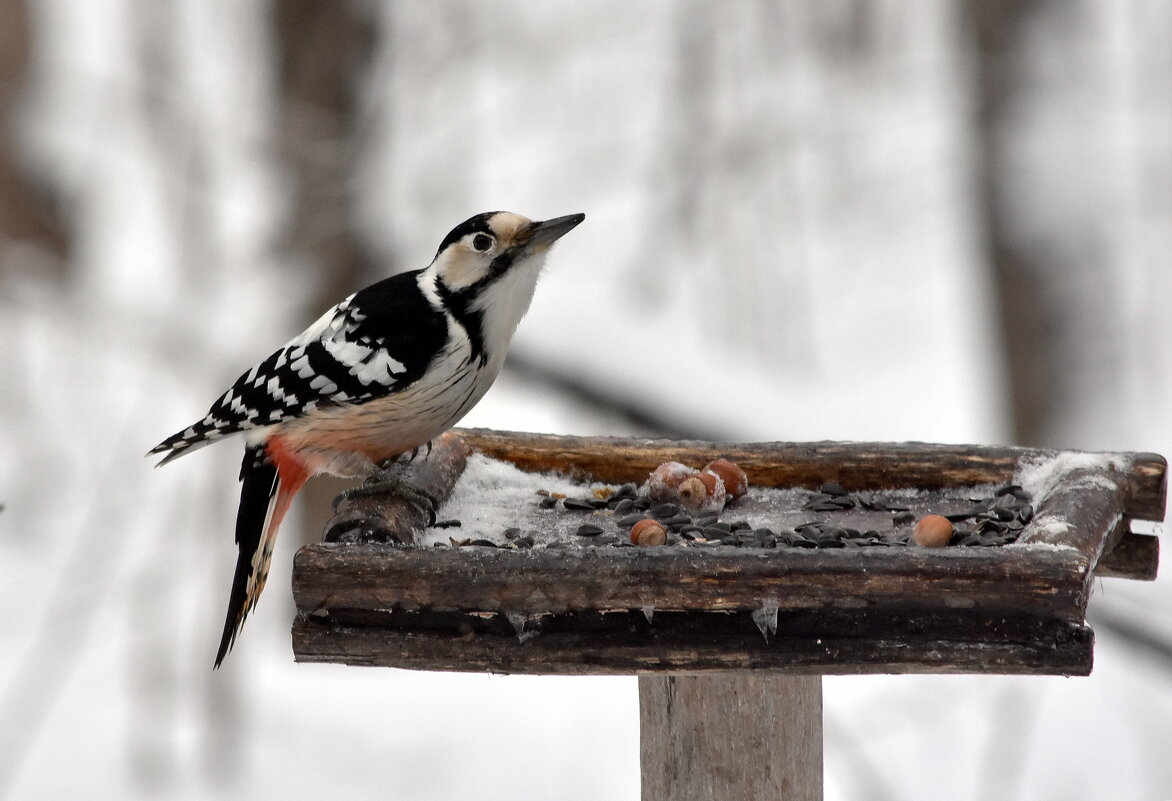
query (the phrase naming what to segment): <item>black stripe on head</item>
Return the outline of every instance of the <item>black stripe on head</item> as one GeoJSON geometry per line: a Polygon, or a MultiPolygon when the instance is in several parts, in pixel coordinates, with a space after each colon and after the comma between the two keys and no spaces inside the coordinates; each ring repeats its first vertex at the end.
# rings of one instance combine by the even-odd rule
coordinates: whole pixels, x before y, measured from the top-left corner
{"type": "Polygon", "coordinates": [[[437,255],[454,243],[466,236],[473,233],[492,233],[489,224],[489,219],[502,212],[496,211],[482,213],[471,217],[454,228],[447,234],[437,250],[437,255]]]}

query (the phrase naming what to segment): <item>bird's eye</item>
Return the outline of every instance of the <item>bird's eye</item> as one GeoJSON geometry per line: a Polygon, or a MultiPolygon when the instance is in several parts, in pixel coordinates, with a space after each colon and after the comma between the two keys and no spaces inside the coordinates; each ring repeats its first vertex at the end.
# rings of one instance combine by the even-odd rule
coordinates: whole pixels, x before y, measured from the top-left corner
{"type": "Polygon", "coordinates": [[[494,240],[491,236],[481,233],[474,236],[472,240],[472,245],[473,249],[479,252],[486,252],[493,246],[494,240]]]}

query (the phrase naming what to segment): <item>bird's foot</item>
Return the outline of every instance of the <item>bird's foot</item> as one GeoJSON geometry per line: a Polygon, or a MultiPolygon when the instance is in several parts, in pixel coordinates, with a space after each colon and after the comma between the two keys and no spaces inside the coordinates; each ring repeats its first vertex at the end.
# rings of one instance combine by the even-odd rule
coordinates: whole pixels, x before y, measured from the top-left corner
{"type": "Polygon", "coordinates": [[[378,463],[378,467],[383,471],[388,470],[398,464],[409,464],[415,461],[421,450],[425,449],[424,458],[428,458],[432,452],[433,444],[430,440],[427,442],[415,447],[410,450],[391,458],[378,463]]]}
{"type": "Polygon", "coordinates": [[[428,493],[415,487],[404,481],[399,464],[393,464],[389,467],[382,468],[366,478],[362,485],[343,491],[334,501],[334,513],[342,502],[358,498],[389,494],[394,494],[413,504],[427,517],[429,526],[435,524],[439,501],[428,493]]]}

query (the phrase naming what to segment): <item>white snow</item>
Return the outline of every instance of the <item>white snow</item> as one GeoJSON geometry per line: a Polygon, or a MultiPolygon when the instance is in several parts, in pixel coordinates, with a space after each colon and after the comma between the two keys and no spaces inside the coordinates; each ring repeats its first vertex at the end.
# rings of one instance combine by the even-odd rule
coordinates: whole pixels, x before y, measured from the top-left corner
{"type": "Polygon", "coordinates": [[[605,486],[599,483],[583,484],[553,473],[531,473],[523,471],[509,463],[475,453],[469,457],[465,470],[453,489],[452,495],[437,512],[437,521],[456,519],[461,521],[460,528],[431,528],[420,534],[419,544],[426,547],[438,543],[447,543],[449,539],[487,539],[504,544],[504,530],[517,524],[519,513],[536,505],[540,498],[538,491],[577,497],[589,495],[591,489],[605,486]]]}
{"type": "Polygon", "coordinates": [[[1014,482],[1020,485],[1035,499],[1047,497],[1061,482],[1073,488],[1087,488],[1114,489],[1119,485],[1110,478],[1111,471],[1127,472],[1131,462],[1124,454],[1076,452],[1067,451],[1026,461],[1015,474],[1014,482]],[[1096,475],[1081,475],[1075,480],[1070,474],[1083,470],[1097,471],[1096,475]]]}

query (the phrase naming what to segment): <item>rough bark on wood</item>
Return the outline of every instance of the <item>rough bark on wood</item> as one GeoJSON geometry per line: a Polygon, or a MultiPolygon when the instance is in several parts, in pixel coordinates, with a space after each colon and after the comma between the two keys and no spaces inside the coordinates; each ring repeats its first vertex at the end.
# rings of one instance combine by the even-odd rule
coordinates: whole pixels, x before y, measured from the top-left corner
{"type": "MultiPolygon", "coordinates": [[[[395,542],[403,544],[413,543],[415,534],[431,523],[431,511],[419,500],[392,491],[371,495],[342,496],[336,505],[334,517],[327,523],[323,537],[326,542],[395,542]]],[[[437,505],[445,501],[465,467],[469,447],[458,435],[449,432],[435,439],[426,455],[395,467],[396,477],[403,485],[437,505]]]]}
{"type": "Polygon", "coordinates": [[[822,700],[820,676],[780,676],[743,674],[733,677],[689,676],[643,677],[639,678],[642,796],[643,801],[760,801],[819,801],[822,797],[822,700]]]}
{"type": "Polygon", "coordinates": [[[1143,534],[1126,533],[1111,550],[1105,553],[1099,561],[1095,571],[1096,577],[1112,577],[1151,581],[1156,579],[1159,559],[1159,539],[1155,536],[1143,534]]]}
{"type": "MultiPolygon", "coordinates": [[[[903,487],[935,488],[1011,481],[1023,457],[1057,455],[1060,451],[1040,451],[1017,448],[915,443],[854,443],[832,442],[798,443],[713,443],[630,438],[579,437],[469,429],[461,429],[460,434],[476,450],[531,472],[553,471],[607,482],[642,481],[660,463],[673,460],[699,466],[721,455],[739,463],[755,486],[813,488],[832,480],[851,491],[903,487]]],[[[1134,519],[1164,520],[1166,495],[1166,460],[1155,453],[1130,453],[1123,513],[1134,519]]]]}
{"type": "Polygon", "coordinates": [[[878,614],[861,611],[826,615],[795,613],[779,615],[777,634],[762,636],[750,614],[692,613],[656,613],[649,623],[641,611],[537,618],[471,615],[341,610],[299,619],[292,629],[294,652],[298,661],[464,672],[548,675],[694,674],[757,671],[787,674],[837,674],[952,673],[1088,675],[1093,663],[1093,633],[1085,625],[1033,618],[978,615],[969,613],[878,614]]]}
{"type": "Polygon", "coordinates": [[[558,613],[570,610],[755,610],[772,601],[780,609],[919,609],[964,608],[1038,615],[1077,622],[1082,619],[1086,562],[1070,549],[1030,551],[995,548],[915,549],[740,550],[593,548],[513,550],[474,547],[433,549],[324,544],[302,548],[294,559],[294,599],[303,613],[332,609],[383,608],[496,611],[524,614],[558,613]]]}
{"type": "Polygon", "coordinates": [[[1096,567],[1102,555],[1114,548],[1127,529],[1127,521],[1122,510],[1127,483],[1123,474],[1078,468],[1063,473],[1047,497],[1040,499],[1035,517],[1023,531],[1018,541],[1024,545],[1042,543],[1076,549],[1084,557],[1087,568],[1083,578],[1083,591],[1080,595],[1079,617],[1084,618],[1096,567]]]}
{"type": "MultiPolygon", "coordinates": [[[[440,670],[567,674],[694,673],[750,670],[781,673],[958,672],[1086,674],[1092,669],[1093,635],[1083,623],[1092,577],[1098,575],[1154,575],[1156,543],[1126,531],[1130,516],[1163,518],[1165,462],[1152,454],[1117,454],[1117,458],[1057,459],[1058,452],[910,444],[768,443],[742,445],[462,432],[462,436],[489,454],[530,470],[554,470],[614,482],[638,480],[662,460],[702,463],[720,454],[734,457],[760,486],[815,486],[832,479],[852,489],[934,487],[1009,482],[1027,462],[1047,484],[1020,541],[1059,547],[794,549],[581,547],[520,549],[474,546],[446,549],[331,543],[305,547],[294,558],[294,593],[300,614],[293,631],[297,659],[440,670]]],[[[355,524],[365,536],[410,543],[426,512],[404,498],[389,495],[344,502],[328,539],[352,538],[355,524]]],[[[407,467],[403,482],[444,498],[463,467],[465,444],[449,434],[429,459],[407,467]]]]}

